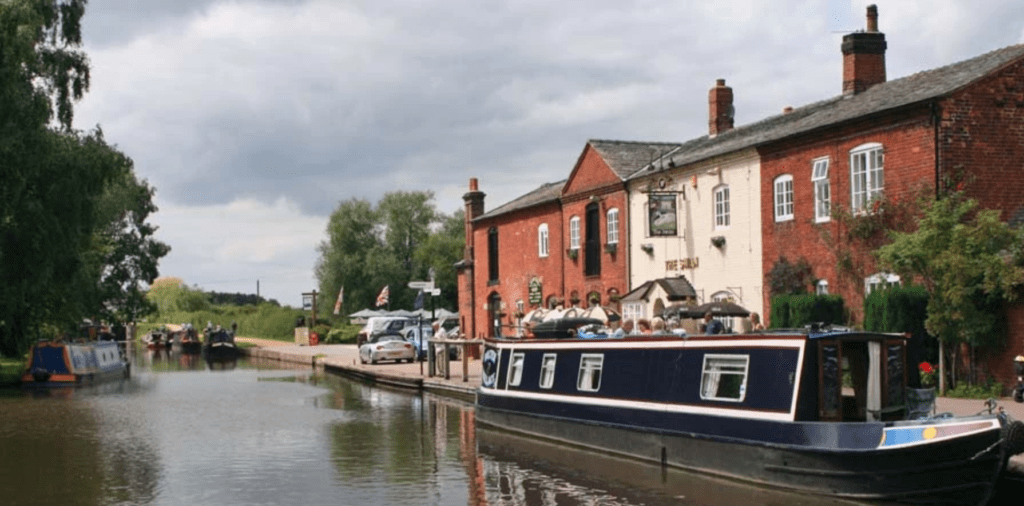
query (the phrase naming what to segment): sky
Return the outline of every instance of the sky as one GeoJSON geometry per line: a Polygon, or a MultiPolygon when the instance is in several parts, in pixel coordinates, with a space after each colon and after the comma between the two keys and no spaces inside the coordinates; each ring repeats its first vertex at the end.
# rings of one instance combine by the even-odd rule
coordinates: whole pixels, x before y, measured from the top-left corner
{"type": "Polygon", "coordinates": [[[76,109],[76,129],[102,128],[105,138],[134,160],[136,174],[156,188],[158,238],[173,248],[160,264],[161,276],[175,276],[206,291],[255,293],[298,308],[304,293],[318,288],[314,271],[330,214],[342,202],[354,198],[376,203],[387,191],[432,191],[437,210],[449,214],[461,209],[470,178],[478,178],[489,210],[547,183],[566,178],[589,139],[680,142],[707,135],[707,92],[719,78],[733,88],[737,127],[841,93],[841,37],[865,27],[866,5],[878,5],[880,31],[886,34],[888,79],[895,79],[1024,42],[1024,11],[1017,0],[735,0],[712,2],[701,0],[259,0],[90,0],[83,21],[83,45],[91,64],[91,88],[76,109]]]}

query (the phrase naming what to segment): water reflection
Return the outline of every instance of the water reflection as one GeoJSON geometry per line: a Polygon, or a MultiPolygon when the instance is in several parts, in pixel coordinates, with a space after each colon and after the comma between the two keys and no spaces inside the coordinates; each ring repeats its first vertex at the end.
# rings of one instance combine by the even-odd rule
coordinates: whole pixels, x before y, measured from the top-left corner
{"type": "Polygon", "coordinates": [[[477,427],[473,405],[431,395],[374,386],[311,370],[308,366],[242,359],[229,370],[213,370],[203,361],[171,352],[133,351],[133,376],[128,380],[89,388],[34,392],[20,390],[0,393],[0,504],[128,504],[151,505],[206,504],[324,504],[422,506],[668,505],[823,505],[843,502],[758,489],[542,442],[477,427]]]}

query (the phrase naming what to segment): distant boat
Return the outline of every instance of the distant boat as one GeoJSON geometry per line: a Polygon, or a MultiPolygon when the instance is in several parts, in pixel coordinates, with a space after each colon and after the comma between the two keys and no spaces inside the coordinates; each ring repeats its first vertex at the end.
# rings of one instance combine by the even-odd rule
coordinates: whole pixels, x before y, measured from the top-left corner
{"type": "Polygon", "coordinates": [[[1024,424],[998,412],[965,417],[919,417],[907,387],[906,336],[841,330],[815,330],[688,336],[629,336],[623,339],[571,339],[569,322],[553,325],[547,339],[485,339],[480,387],[477,392],[477,419],[483,425],[673,467],[809,493],[849,498],[937,504],[979,504],[988,499],[1010,456],[1024,452],[1024,424]]]}
{"type": "Polygon", "coordinates": [[[22,377],[22,386],[72,386],[127,378],[130,373],[130,365],[122,355],[120,346],[116,341],[101,340],[97,341],[81,340],[73,342],[66,342],[62,340],[39,340],[31,349],[26,370],[22,377]]]}
{"type": "Polygon", "coordinates": [[[142,342],[150,349],[163,348],[169,348],[171,345],[172,334],[170,330],[165,327],[159,327],[145,334],[142,338],[142,342]]]}
{"type": "Polygon", "coordinates": [[[190,322],[181,325],[181,329],[172,333],[171,342],[172,346],[179,348],[183,354],[193,354],[200,353],[202,349],[202,343],[197,332],[190,322]]]}
{"type": "Polygon", "coordinates": [[[238,352],[235,342],[235,337],[232,331],[218,327],[212,328],[208,328],[204,330],[204,337],[203,352],[206,356],[206,361],[217,360],[232,360],[237,358],[238,352]]]}

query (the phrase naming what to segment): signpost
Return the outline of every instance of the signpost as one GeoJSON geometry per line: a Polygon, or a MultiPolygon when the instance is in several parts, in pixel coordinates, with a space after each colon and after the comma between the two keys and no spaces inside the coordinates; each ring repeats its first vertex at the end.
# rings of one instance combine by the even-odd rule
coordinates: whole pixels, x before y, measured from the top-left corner
{"type": "MultiPolygon", "coordinates": [[[[416,290],[420,290],[427,294],[431,295],[431,304],[432,322],[434,315],[434,302],[433,297],[440,296],[440,288],[435,288],[434,281],[434,271],[432,267],[430,270],[430,281],[412,281],[408,283],[408,288],[416,290]]],[[[418,359],[419,351],[422,348],[423,340],[422,317],[421,315],[417,323],[418,349],[416,354],[418,359]]],[[[427,353],[427,358],[432,358],[432,346],[428,346],[427,353]]],[[[423,362],[420,360],[420,372],[423,376],[423,362]]],[[[433,376],[432,369],[431,376],[433,376]]]]}

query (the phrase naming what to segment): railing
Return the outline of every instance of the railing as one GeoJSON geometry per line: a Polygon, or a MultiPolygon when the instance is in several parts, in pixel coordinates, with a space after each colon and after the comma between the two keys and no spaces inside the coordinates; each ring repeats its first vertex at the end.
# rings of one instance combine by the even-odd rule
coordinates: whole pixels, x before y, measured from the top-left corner
{"type": "Polygon", "coordinates": [[[479,339],[444,339],[432,338],[428,340],[428,357],[434,357],[435,360],[429,360],[428,374],[430,378],[440,374],[435,370],[440,368],[446,381],[451,379],[449,352],[451,346],[457,346],[461,347],[462,368],[462,378],[464,383],[469,381],[468,362],[469,350],[471,346],[479,346],[483,344],[483,340],[479,339]],[[443,345],[443,353],[438,357],[434,350],[437,348],[433,345],[443,345]]]}

